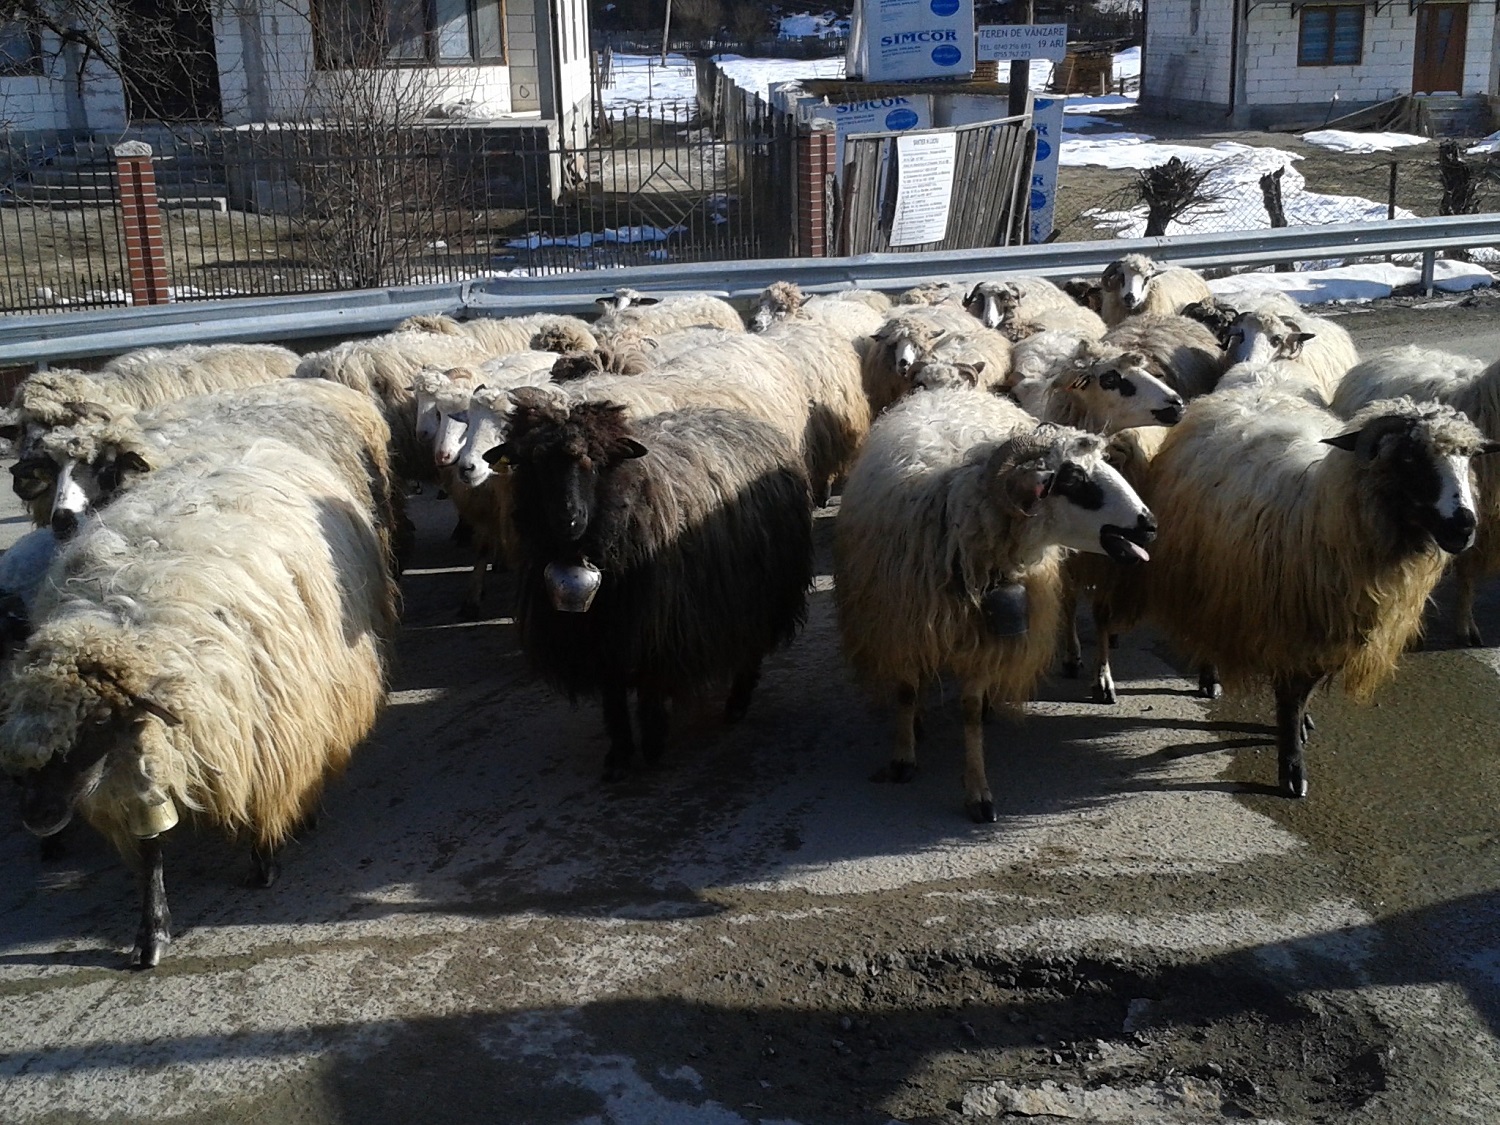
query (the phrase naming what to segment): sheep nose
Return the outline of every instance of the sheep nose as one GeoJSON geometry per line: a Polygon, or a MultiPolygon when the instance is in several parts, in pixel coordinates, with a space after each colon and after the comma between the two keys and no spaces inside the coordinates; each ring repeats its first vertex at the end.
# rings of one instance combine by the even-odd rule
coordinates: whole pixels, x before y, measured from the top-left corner
{"type": "Polygon", "coordinates": [[[1439,533],[1434,536],[1440,548],[1449,553],[1458,553],[1468,549],[1473,544],[1477,527],[1477,519],[1475,513],[1467,508],[1461,508],[1442,521],[1439,533]]]}
{"type": "Polygon", "coordinates": [[[434,455],[435,464],[439,467],[445,467],[451,465],[454,460],[453,454],[445,451],[437,451],[434,455]]]}
{"type": "Polygon", "coordinates": [[[1163,407],[1153,411],[1153,416],[1164,425],[1174,425],[1182,419],[1184,412],[1184,404],[1181,398],[1177,396],[1172,396],[1163,407]]]}
{"type": "Polygon", "coordinates": [[[60,510],[53,513],[51,520],[51,528],[55,537],[60,540],[65,540],[72,537],[76,533],[78,526],[78,519],[77,514],[69,510],[60,510]]]}
{"type": "Polygon", "coordinates": [[[1148,511],[1143,513],[1137,518],[1136,529],[1140,536],[1141,543],[1150,543],[1157,535],[1157,523],[1153,514],[1148,511]]]}

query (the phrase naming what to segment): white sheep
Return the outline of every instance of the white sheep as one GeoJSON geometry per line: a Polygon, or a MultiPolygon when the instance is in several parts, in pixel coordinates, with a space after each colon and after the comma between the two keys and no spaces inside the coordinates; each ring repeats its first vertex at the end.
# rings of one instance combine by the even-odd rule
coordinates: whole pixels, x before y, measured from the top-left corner
{"type": "Polygon", "coordinates": [[[327,779],[339,773],[372,726],[384,698],[388,644],[397,620],[397,592],[362,497],[351,495],[326,462],[268,438],[232,458],[179,463],[153,474],[116,501],[107,520],[91,521],[60,554],[37,600],[36,630],[12,664],[0,734],[0,765],[24,776],[23,821],[36,835],[53,836],[78,812],[141,868],[142,916],[133,962],[145,969],[156,965],[171,935],[162,868],[162,838],[186,809],[195,821],[250,840],[261,886],[277,878],[276,850],[315,807],[327,779]]]}
{"type": "Polygon", "coordinates": [[[866,396],[874,413],[878,414],[911,390],[907,372],[917,360],[934,352],[940,344],[970,364],[982,363],[987,389],[998,389],[1006,383],[1011,369],[1011,343],[1004,336],[983,326],[957,303],[928,306],[896,306],[864,351],[862,374],[866,396]]]}
{"type": "Polygon", "coordinates": [[[1163,267],[1145,255],[1129,254],[1110,264],[1101,277],[1101,315],[1107,325],[1114,326],[1133,315],[1152,313],[1177,314],[1187,305],[1213,297],[1203,277],[1191,269],[1163,267]]]}
{"type": "Polygon", "coordinates": [[[596,302],[605,311],[593,325],[594,334],[603,342],[619,336],[648,337],[694,327],[712,327],[733,332],[745,332],[745,325],[739,313],[726,300],[706,294],[693,294],[661,298],[649,297],[629,289],[618,289],[613,297],[598,298],[596,302]]]}
{"type": "Polygon", "coordinates": [[[1132,427],[1175,424],[1182,416],[1185,401],[1175,388],[1151,372],[1151,364],[1143,355],[1069,334],[1049,331],[1032,336],[1016,344],[1013,354],[1015,361],[1006,389],[1022,407],[1038,419],[1105,434],[1132,427]]]}
{"type": "Polygon", "coordinates": [[[487,359],[526,350],[561,352],[592,349],[597,342],[588,323],[577,317],[552,314],[534,314],[516,317],[478,317],[461,321],[443,314],[408,317],[397,326],[396,333],[432,334],[464,337],[474,342],[487,359]]]}
{"type": "Polygon", "coordinates": [[[1330,319],[1263,306],[1239,314],[1231,324],[1228,333],[1228,353],[1232,363],[1282,361],[1295,368],[1322,391],[1324,405],[1331,403],[1344,374],[1359,362],[1358,352],[1348,332],[1330,319]]]}
{"type": "MultiPolygon", "coordinates": [[[[1479,360],[1414,346],[1380,352],[1350,369],[1338,386],[1331,408],[1347,419],[1378,399],[1408,397],[1419,402],[1442,402],[1467,416],[1489,440],[1500,440],[1500,362],[1486,366],[1479,360]]],[[[1456,639],[1461,644],[1477,647],[1484,643],[1473,614],[1476,583],[1500,568],[1500,461],[1487,457],[1476,463],[1477,495],[1480,516],[1476,543],[1454,560],[1457,601],[1453,620],[1456,639]]]]}
{"type": "Polygon", "coordinates": [[[884,321],[891,306],[891,300],[878,290],[849,289],[830,294],[807,296],[794,282],[780,281],[772,284],[764,290],[750,318],[751,331],[762,332],[778,321],[799,318],[820,319],[840,330],[850,339],[872,336],[884,321]]]}
{"type": "Polygon", "coordinates": [[[1015,277],[988,280],[975,285],[965,297],[964,307],[986,327],[1000,332],[1014,342],[1046,330],[1070,331],[1095,339],[1102,337],[1106,329],[1104,322],[1095,312],[1078,304],[1065,292],[1045,279],[1032,277],[1015,277]]]}
{"type": "Polygon", "coordinates": [[[1173,387],[1187,400],[1214,390],[1226,363],[1224,354],[1215,335],[1202,324],[1180,315],[1142,312],[1109,329],[1103,337],[1103,344],[1141,354],[1147,358],[1153,373],[1173,387]]]}
{"type": "Polygon", "coordinates": [[[429,452],[416,434],[416,404],[411,384],[423,370],[482,365],[493,354],[468,334],[399,331],[382,336],[346,342],[305,357],[296,369],[297,378],[314,378],[335,382],[366,394],[382,408],[392,434],[392,459],[399,472],[408,479],[433,480],[435,475],[429,452]]]}
{"type": "Polygon", "coordinates": [[[927,306],[950,305],[962,306],[968,290],[962,282],[950,280],[921,283],[900,293],[892,300],[892,306],[927,306]]]}
{"type": "Polygon", "coordinates": [[[1146,573],[1150,611],[1191,657],[1214,664],[1226,688],[1242,690],[1270,679],[1276,695],[1279,789],[1287,797],[1305,796],[1306,701],[1317,684],[1341,671],[1346,692],[1363,700],[1392,675],[1403,649],[1420,631],[1423,607],[1444,569],[1447,553],[1465,550],[1474,540],[1476,518],[1468,459],[1494,448],[1467,419],[1449,407],[1401,399],[1372,402],[1348,421],[1274,386],[1216,393],[1192,403],[1183,422],[1169,431],[1151,465],[1149,495],[1162,529],[1146,573]]]}
{"type": "Polygon", "coordinates": [[[1003,398],[978,390],[946,389],[911,394],[878,418],[845,488],[835,530],[835,595],[844,650],[862,679],[895,696],[898,708],[895,753],[888,773],[892,780],[909,780],[915,768],[914,727],[921,688],[949,671],[958,679],[964,719],[966,808],[975,821],[994,821],[995,807],[985,774],[981,715],[988,700],[1022,703],[1050,663],[1057,644],[1064,548],[1101,552],[1127,562],[1142,559],[1154,529],[1150,514],[1129,486],[1104,462],[1102,439],[1073,430],[1042,425],[1003,398]]]}
{"type": "Polygon", "coordinates": [[[121,355],[95,373],[60,368],[32,374],[15,389],[6,423],[0,426],[0,436],[12,441],[22,459],[29,455],[34,444],[47,429],[73,424],[90,415],[90,406],[103,405],[113,410],[144,407],[218,390],[275,381],[292,375],[301,360],[294,351],[270,345],[223,344],[219,345],[186,345],[171,349],[149,348],[121,355]]]}

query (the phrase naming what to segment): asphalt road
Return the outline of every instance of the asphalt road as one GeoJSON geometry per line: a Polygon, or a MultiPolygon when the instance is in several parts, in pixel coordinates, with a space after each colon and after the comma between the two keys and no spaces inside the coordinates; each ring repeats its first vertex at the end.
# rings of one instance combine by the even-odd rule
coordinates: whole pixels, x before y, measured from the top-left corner
{"type": "MultiPolygon", "coordinates": [[[[1008,1111],[1094,1121],[1500,1122],[1500,831],[1492,796],[1500,786],[1500,656],[1447,649],[1443,606],[1435,608],[1430,642],[1368,709],[1318,696],[1309,800],[1292,804],[1262,792],[1275,775],[1268,696],[1204,705],[1149,632],[1126,636],[1116,667],[1120,704],[1091,705],[1082,681],[1051,680],[1022,725],[998,719],[986,730],[1000,823],[975,827],[962,816],[957,699],[933,697],[916,782],[896,787],[867,780],[888,755],[890,715],[851,681],[839,653],[826,577],[802,637],[772,660],[745,724],[723,728],[711,700],[682,709],[665,763],[612,789],[597,782],[605,745],[596,708],[571,705],[525,675],[508,618],[457,625],[466,557],[448,542],[446,507],[429,494],[413,502],[420,532],[391,704],[374,736],[328,795],[319,825],[288,849],[282,881],[268,892],[241,887],[249,856],[215,837],[182,832],[167,848],[167,885],[178,936],[153,974],[121,969],[136,921],[132,876],[85,828],[69,829],[64,857],[46,861],[10,818],[0,835],[0,1122],[699,1123],[986,1120],[1008,1111]]],[[[1500,353],[1500,314],[1490,305],[1350,313],[1345,322],[1364,347],[1419,340],[1488,357],[1500,353]]],[[[1481,601],[1480,626],[1500,642],[1495,589],[1481,601]]],[[[817,522],[825,577],[832,512],[817,522]]],[[[501,614],[509,585],[499,577],[488,605],[501,614]]],[[[23,526],[7,491],[3,528],[23,526]]]]}

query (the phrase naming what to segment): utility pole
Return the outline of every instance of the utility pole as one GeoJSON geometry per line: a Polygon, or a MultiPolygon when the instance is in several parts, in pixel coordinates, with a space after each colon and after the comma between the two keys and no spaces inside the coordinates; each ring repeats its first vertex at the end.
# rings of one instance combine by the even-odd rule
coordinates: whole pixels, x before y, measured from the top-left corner
{"type": "Polygon", "coordinates": [[[662,47],[662,64],[666,64],[668,57],[670,34],[670,28],[672,8],[672,0],[666,0],[662,47]]]}
{"type": "MultiPolygon", "coordinates": [[[[1010,67],[1008,111],[1010,116],[1020,116],[1025,114],[1028,102],[1030,59],[1012,60],[1010,67]]],[[[1027,25],[1034,23],[1034,0],[1012,0],[1012,9],[1021,8],[1024,20],[1027,25]]]]}

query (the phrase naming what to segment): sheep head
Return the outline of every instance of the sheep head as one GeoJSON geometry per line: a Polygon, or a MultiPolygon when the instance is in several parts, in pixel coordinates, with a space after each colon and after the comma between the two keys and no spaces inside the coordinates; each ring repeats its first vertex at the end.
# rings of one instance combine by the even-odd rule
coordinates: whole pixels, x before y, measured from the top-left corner
{"type": "Polygon", "coordinates": [[[764,290],[750,321],[751,331],[762,332],[778,321],[794,316],[802,307],[807,299],[795,282],[779,281],[773,283],[764,290]]]}
{"type": "Polygon", "coordinates": [[[547,324],[534,334],[529,345],[532,350],[555,352],[559,354],[590,350],[596,346],[596,339],[588,329],[575,321],[559,318],[547,324]]]}
{"type": "Polygon", "coordinates": [[[1101,284],[1104,290],[1116,294],[1126,311],[1134,311],[1144,299],[1149,280],[1160,270],[1157,264],[1143,254],[1131,254],[1118,259],[1107,267],[1101,278],[1101,284]]]}
{"type": "Polygon", "coordinates": [[[145,803],[151,801],[154,788],[144,761],[143,729],[153,719],[169,726],[180,726],[179,708],[169,701],[170,686],[153,672],[155,665],[144,641],[108,624],[70,619],[53,629],[43,628],[18,657],[7,693],[7,715],[0,729],[0,765],[23,776],[23,824],[39,837],[55,834],[68,824],[78,803],[92,795],[110,777],[119,779],[145,803]]]}
{"type": "Polygon", "coordinates": [[[650,297],[631,288],[621,287],[616,289],[612,296],[596,298],[596,304],[605,312],[614,312],[637,306],[647,306],[659,303],[660,298],[650,297]]]}
{"type": "Polygon", "coordinates": [[[999,329],[1011,320],[1020,302],[1020,289],[1014,282],[987,281],[976,284],[963,300],[964,308],[988,328],[999,329]]]}
{"type": "Polygon", "coordinates": [[[1351,455],[1370,479],[1364,495],[1383,512],[1394,531],[1394,547],[1403,554],[1426,549],[1429,542],[1452,554],[1467,549],[1475,539],[1477,519],[1469,459],[1500,451],[1500,443],[1487,440],[1465,416],[1442,404],[1414,404],[1409,398],[1373,402],[1353,417],[1349,431],[1323,440],[1325,444],[1351,455]]]}
{"type": "Polygon", "coordinates": [[[1070,366],[1062,372],[1054,383],[1054,392],[1060,391],[1072,401],[1071,416],[1085,421],[1088,428],[1106,432],[1146,425],[1175,425],[1183,416],[1185,405],[1180,395],[1152,372],[1149,359],[1138,352],[1105,350],[1102,355],[1091,341],[1082,341],[1070,366]]]}
{"type": "Polygon", "coordinates": [[[483,453],[489,464],[507,464],[515,474],[516,520],[549,541],[554,553],[577,553],[591,526],[598,505],[600,481],[620,463],[644,456],[648,450],[631,436],[624,406],[593,401],[569,405],[528,386],[511,391],[513,407],[507,440],[483,453]]]}
{"type": "Polygon", "coordinates": [[[986,366],[985,361],[981,360],[970,362],[954,357],[934,354],[916,361],[907,373],[911,385],[916,389],[932,390],[958,387],[965,388],[974,388],[978,386],[986,366]]]}
{"type": "MultiPolygon", "coordinates": [[[[155,468],[155,455],[132,417],[122,417],[109,422],[88,423],[49,431],[37,445],[36,473],[50,479],[50,486],[55,490],[49,520],[54,534],[60,541],[72,537],[85,515],[108,504],[137,477],[155,468]]],[[[19,490],[21,479],[18,475],[15,483],[19,490]]]]}
{"type": "Polygon", "coordinates": [[[1181,309],[1181,314],[1203,325],[1211,331],[1218,340],[1221,348],[1228,350],[1233,326],[1239,314],[1235,308],[1215,298],[1209,298],[1192,303],[1181,309]]]}
{"type": "Polygon", "coordinates": [[[1233,362],[1267,362],[1278,359],[1293,360],[1300,356],[1306,342],[1315,338],[1315,333],[1303,331],[1298,323],[1269,312],[1251,311],[1237,316],[1228,329],[1225,346],[1233,362]]]}

